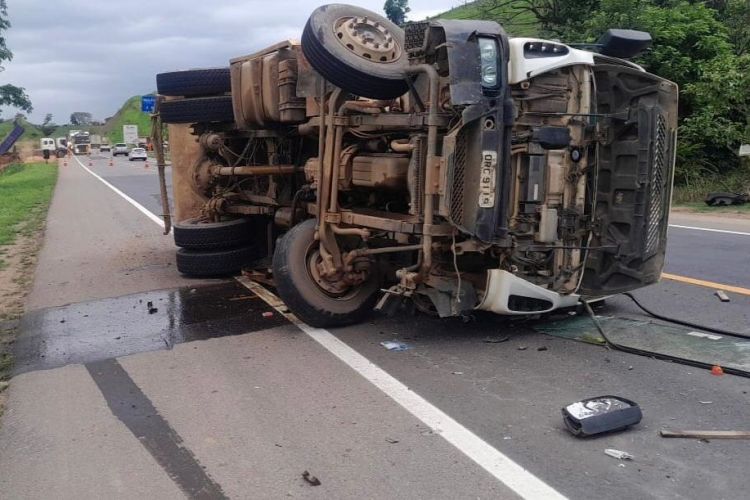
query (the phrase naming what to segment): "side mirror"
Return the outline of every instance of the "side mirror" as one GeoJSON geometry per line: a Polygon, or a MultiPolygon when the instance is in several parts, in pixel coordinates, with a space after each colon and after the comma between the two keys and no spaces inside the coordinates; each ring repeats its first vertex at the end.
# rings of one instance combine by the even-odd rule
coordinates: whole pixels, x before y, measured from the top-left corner
{"type": "Polygon", "coordinates": [[[651,45],[652,39],[649,33],[641,31],[625,29],[609,29],[597,40],[597,45],[600,46],[600,53],[604,55],[614,57],[626,59],[634,57],[642,52],[651,45]]]}

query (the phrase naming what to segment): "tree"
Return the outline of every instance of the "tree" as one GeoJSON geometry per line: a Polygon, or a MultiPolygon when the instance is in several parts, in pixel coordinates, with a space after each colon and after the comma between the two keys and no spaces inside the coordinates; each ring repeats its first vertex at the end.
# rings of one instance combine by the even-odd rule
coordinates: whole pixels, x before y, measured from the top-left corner
{"type": "Polygon", "coordinates": [[[43,122],[39,127],[45,136],[49,136],[53,133],[56,128],[57,130],[57,126],[52,120],[53,116],[51,113],[47,113],[43,122]]]}
{"type": "MultiPolygon", "coordinates": [[[[12,106],[30,113],[33,108],[30,100],[24,89],[10,84],[0,85],[0,106],[12,106]]],[[[8,18],[6,0],[0,0],[0,72],[4,70],[1,62],[12,60],[13,55],[6,45],[5,37],[1,34],[8,29],[11,25],[8,18]]]]}
{"type": "Polygon", "coordinates": [[[90,125],[92,121],[92,117],[91,113],[85,112],[73,112],[70,117],[70,124],[77,126],[86,126],[90,125]]]}
{"type": "Polygon", "coordinates": [[[384,7],[384,12],[389,20],[398,25],[404,24],[406,20],[406,14],[411,11],[408,5],[408,0],[386,0],[384,7]]]}

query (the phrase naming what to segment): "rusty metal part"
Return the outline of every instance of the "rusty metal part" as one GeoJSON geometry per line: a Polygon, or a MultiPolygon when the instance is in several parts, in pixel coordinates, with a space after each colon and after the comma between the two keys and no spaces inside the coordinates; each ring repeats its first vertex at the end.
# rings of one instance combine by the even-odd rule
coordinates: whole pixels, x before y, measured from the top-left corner
{"type": "MultiPolygon", "coordinates": [[[[439,77],[434,67],[427,64],[421,64],[407,68],[406,73],[410,74],[423,73],[429,78],[429,95],[428,128],[424,199],[424,227],[429,228],[434,222],[434,197],[437,174],[432,167],[435,163],[437,146],[438,119],[437,121],[439,90],[439,77]]],[[[423,237],[423,260],[420,272],[423,276],[427,274],[432,266],[432,236],[426,231],[423,237]]]]}
{"type": "Polygon", "coordinates": [[[264,206],[241,204],[225,204],[227,205],[223,208],[223,212],[226,213],[248,215],[269,215],[274,212],[270,207],[264,206]]]}
{"type": "Polygon", "coordinates": [[[296,215],[293,211],[292,207],[279,207],[274,213],[274,223],[276,226],[288,228],[293,225],[293,220],[299,220],[303,218],[305,214],[305,210],[301,208],[296,208],[296,215]]]}
{"type": "Polygon", "coordinates": [[[165,159],[163,147],[163,137],[162,135],[163,127],[158,110],[160,99],[157,99],[155,112],[152,116],[152,141],[155,150],[160,189],[164,223],[164,235],[170,234],[171,226],[171,218],[168,194],[166,183],[165,170],[165,159]]]}
{"type": "Polygon", "coordinates": [[[258,175],[282,175],[294,173],[300,169],[294,165],[278,165],[244,166],[226,167],[228,166],[213,165],[210,172],[215,175],[231,176],[234,175],[245,175],[249,176],[258,175]]]}
{"type": "Polygon", "coordinates": [[[396,139],[391,141],[390,146],[392,150],[397,152],[404,153],[409,153],[413,151],[415,147],[414,143],[410,143],[408,139],[396,139]]]}
{"type": "Polygon", "coordinates": [[[332,27],[339,42],[350,51],[360,57],[375,62],[388,63],[398,60],[402,53],[402,48],[388,28],[376,20],[370,19],[366,16],[346,16],[338,19],[332,27]]]}
{"type": "Polygon", "coordinates": [[[199,138],[199,142],[202,147],[210,151],[217,151],[223,146],[224,142],[223,138],[220,134],[214,133],[203,133],[199,138]]]}

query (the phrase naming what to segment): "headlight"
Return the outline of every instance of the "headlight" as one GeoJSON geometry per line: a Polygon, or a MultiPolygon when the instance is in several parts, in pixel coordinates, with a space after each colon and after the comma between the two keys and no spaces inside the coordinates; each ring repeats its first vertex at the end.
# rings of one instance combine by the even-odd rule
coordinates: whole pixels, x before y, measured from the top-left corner
{"type": "Polygon", "coordinates": [[[497,43],[494,38],[489,38],[479,37],[478,40],[480,56],[480,66],[482,86],[488,88],[495,88],[498,84],[498,56],[497,43]]]}

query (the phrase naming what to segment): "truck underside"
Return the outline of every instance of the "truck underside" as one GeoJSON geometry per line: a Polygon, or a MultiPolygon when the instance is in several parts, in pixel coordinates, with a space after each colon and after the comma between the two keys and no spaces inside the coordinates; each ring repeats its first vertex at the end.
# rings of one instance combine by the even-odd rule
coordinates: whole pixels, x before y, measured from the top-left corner
{"type": "Polygon", "coordinates": [[[546,41],[509,39],[497,23],[482,21],[433,21],[409,25],[405,32],[379,16],[355,7],[329,4],[313,12],[300,43],[283,42],[258,53],[231,60],[231,89],[234,123],[211,121],[192,123],[191,132],[201,146],[192,159],[174,167],[186,171],[189,196],[199,199],[198,221],[215,224],[232,217],[251,219],[257,258],[272,257],[277,290],[293,312],[312,325],[336,325],[356,321],[377,303],[380,308],[396,307],[407,298],[424,311],[450,317],[479,309],[505,314],[537,314],[577,303],[581,297],[599,297],[657,282],[663,266],[676,130],[676,86],[628,62],[546,41]]]}

